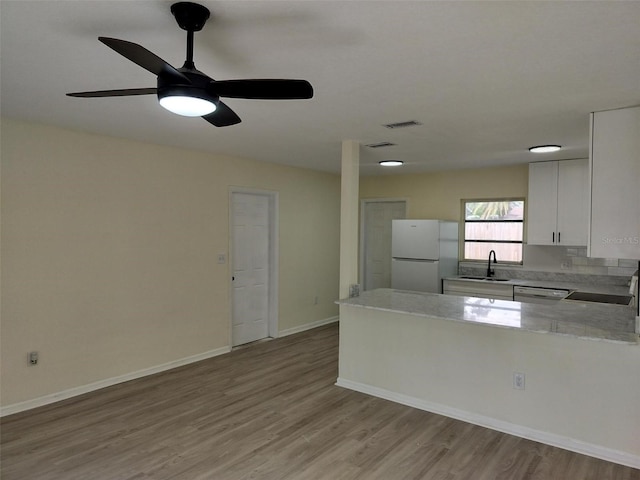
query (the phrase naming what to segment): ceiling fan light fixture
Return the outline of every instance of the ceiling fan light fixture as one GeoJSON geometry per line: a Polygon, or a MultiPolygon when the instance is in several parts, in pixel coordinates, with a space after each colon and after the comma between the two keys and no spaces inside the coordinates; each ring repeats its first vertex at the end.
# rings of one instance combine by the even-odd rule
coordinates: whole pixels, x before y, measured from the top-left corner
{"type": "Polygon", "coordinates": [[[538,146],[534,146],[529,148],[529,151],[533,153],[548,153],[555,152],[561,149],[561,145],[540,145],[538,146]]]}
{"type": "Polygon", "coordinates": [[[171,96],[166,96],[159,99],[160,105],[173,113],[184,116],[193,117],[208,115],[216,110],[216,104],[210,100],[196,97],[180,95],[173,95],[171,96]]]}
{"type": "Polygon", "coordinates": [[[208,94],[205,90],[188,86],[171,86],[173,87],[158,88],[158,99],[161,106],[175,114],[191,117],[204,116],[216,111],[218,99],[212,95],[208,94]]]}

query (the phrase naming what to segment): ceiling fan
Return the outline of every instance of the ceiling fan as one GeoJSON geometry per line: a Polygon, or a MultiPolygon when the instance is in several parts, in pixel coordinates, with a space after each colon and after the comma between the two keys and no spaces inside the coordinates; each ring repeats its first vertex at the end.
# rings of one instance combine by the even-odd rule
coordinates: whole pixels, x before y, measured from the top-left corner
{"type": "Polygon", "coordinates": [[[220,97],[254,99],[284,100],[289,99],[308,99],[313,97],[313,88],[307,80],[281,79],[249,79],[217,81],[196,69],[193,60],[193,48],[194,32],[202,30],[211,13],[205,6],[189,2],[181,2],[171,5],[171,11],[180,27],[187,32],[187,58],[182,68],[176,68],[140,45],[128,41],[105,37],[99,37],[100,41],[131,61],[146,69],[157,76],[157,88],[140,88],[67,93],[68,96],[86,98],[128,96],[156,94],[161,105],[172,112],[186,116],[200,116],[213,125],[219,127],[232,125],[242,122],[237,114],[219,99],[220,97]]]}

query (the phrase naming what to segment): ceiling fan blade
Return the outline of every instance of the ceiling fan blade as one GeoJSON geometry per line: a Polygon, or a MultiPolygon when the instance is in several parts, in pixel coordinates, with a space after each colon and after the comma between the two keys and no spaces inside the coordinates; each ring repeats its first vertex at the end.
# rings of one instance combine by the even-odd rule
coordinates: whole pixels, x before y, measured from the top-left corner
{"type": "Polygon", "coordinates": [[[100,41],[120,54],[133,62],[158,76],[169,78],[173,81],[185,84],[191,84],[191,81],[184,75],[168,63],[156,55],[140,45],[130,42],[113,38],[105,37],[97,37],[100,41]]]}
{"type": "Polygon", "coordinates": [[[158,90],[154,87],[152,88],[143,88],[129,89],[109,90],[95,91],[81,92],[67,93],[66,96],[85,98],[114,97],[121,96],[130,96],[141,95],[156,94],[158,90]]]}
{"type": "Polygon", "coordinates": [[[218,96],[222,97],[252,99],[271,99],[275,100],[294,99],[308,99],[313,97],[313,88],[309,82],[305,80],[277,79],[249,79],[245,80],[234,80],[212,81],[211,88],[218,96]]]}
{"type": "Polygon", "coordinates": [[[228,126],[240,123],[242,121],[239,117],[232,109],[222,102],[220,101],[217,106],[216,110],[212,113],[208,115],[201,117],[210,123],[217,127],[221,127],[228,126]]]}

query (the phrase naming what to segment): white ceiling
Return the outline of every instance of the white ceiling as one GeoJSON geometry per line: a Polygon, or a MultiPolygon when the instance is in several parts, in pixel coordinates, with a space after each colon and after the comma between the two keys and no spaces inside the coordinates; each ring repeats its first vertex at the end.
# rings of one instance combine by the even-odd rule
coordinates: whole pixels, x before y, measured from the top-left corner
{"type": "Polygon", "coordinates": [[[140,44],[178,68],[185,59],[186,33],[178,27],[170,11],[171,1],[1,1],[0,6],[1,112],[3,116],[144,141],[335,172],[340,172],[341,142],[348,138],[365,144],[387,140],[398,145],[376,150],[362,147],[361,174],[380,174],[379,159],[392,158],[407,162],[397,173],[515,164],[535,160],[587,157],[589,112],[640,104],[640,1],[563,2],[423,1],[200,1],[213,12],[210,21],[195,37],[195,62],[198,69],[217,79],[248,78],[304,78],[313,84],[316,96],[310,100],[288,101],[224,100],[243,120],[239,125],[217,129],[201,119],[175,116],[160,107],[153,96],[94,99],[69,98],[65,92],[155,86],[155,77],[97,41],[97,36],[111,36],[140,44]],[[534,156],[526,148],[548,142],[565,146],[560,153],[534,156]],[[390,130],[381,125],[414,119],[423,125],[400,130],[390,130]]]}

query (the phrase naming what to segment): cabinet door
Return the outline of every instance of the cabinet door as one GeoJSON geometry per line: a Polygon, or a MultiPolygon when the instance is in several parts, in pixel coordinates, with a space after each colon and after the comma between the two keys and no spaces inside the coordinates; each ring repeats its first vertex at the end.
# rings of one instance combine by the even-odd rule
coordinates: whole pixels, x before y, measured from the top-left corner
{"type": "Polygon", "coordinates": [[[534,245],[554,245],[556,240],[557,200],[558,161],[547,162],[529,163],[529,183],[527,215],[527,243],[534,245]]]}
{"type": "Polygon", "coordinates": [[[561,245],[574,246],[586,246],[588,234],[588,159],[558,161],[557,228],[556,243],[561,245]]]}
{"type": "Polygon", "coordinates": [[[451,295],[506,300],[513,300],[513,285],[507,285],[495,282],[455,280],[444,279],[443,282],[443,294],[451,295]]]}
{"type": "Polygon", "coordinates": [[[588,255],[594,257],[640,259],[640,107],[592,113],[591,144],[591,205],[589,246],[588,255]]]}

